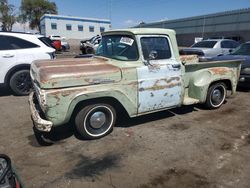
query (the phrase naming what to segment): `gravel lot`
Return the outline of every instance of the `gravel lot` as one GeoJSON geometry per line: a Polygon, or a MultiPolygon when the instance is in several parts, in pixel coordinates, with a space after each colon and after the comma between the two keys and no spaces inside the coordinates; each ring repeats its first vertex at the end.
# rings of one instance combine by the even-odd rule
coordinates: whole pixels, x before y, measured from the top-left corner
{"type": "Polygon", "coordinates": [[[219,109],[211,111],[203,109],[199,106],[189,106],[132,119],[122,117],[119,121],[118,125],[111,134],[101,139],[92,141],[80,140],[69,125],[54,131],[51,137],[57,143],[48,147],[40,147],[34,138],[28,105],[26,97],[16,97],[0,88],[0,118],[1,122],[0,137],[0,152],[7,154],[12,158],[14,164],[26,187],[90,187],[97,188],[104,187],[118,188],[137,187],[141,188],[158,187],[212,187],[225,188],[230,187],[245,188],[250,187],[250,98],[250,91],[239,91],[235,97],[228,99],[226,104],[219,109]]]}

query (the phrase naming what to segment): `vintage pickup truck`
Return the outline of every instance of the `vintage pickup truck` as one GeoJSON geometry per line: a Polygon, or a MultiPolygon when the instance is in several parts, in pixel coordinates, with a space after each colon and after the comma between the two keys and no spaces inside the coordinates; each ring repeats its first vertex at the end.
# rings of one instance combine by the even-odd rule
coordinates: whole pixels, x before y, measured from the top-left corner
{"type": "Polygon", "coordinates": [[[35,61],[31,66],[31,76],[34,86],[34,92],[30,94],[29,101],[32,118],[37,131],[44,132],[49,132],[54,127],[66,124],[72,119],[77,130],[81,136],[87,139],[92,139],[99,138],[111,132],[116,121],[116,116],[121,114],[120,111],[123,110],[131,117],[138,116],[181,106],[182,105],[189,105],[197,103],[203,103],[210,109],[218,108],[223,104],[227,93],[235,94],[240,71],[241,61],[239,60],[214,62],[204,62],[200,63],[189,57],[180,58],[177,45],[175,33],[173,30],[152,28],[150,29],[130,29],[109,31],[102,34],[102,40],[97,50],[96,55],[90,58],[68,59],[59,59],[52,61],[35,61]]]}

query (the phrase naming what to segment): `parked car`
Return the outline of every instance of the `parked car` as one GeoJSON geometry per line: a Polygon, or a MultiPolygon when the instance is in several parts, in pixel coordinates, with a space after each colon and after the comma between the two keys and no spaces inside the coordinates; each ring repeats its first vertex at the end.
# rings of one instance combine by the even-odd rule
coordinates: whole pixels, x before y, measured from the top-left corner
{"type": "Polygon", "coordinates": [[[93,37],[89,40],[81,41],[80,45],[80,49],[82,52],[82,54],[94,54],[101,40],[101,36],[98,35],[93,37]]]}
{"type": "Polygon", "coordinates": [[[239,46],[239,43],[233,40],[227,39],[207,39],[209,40],[204,40],[196,43],[194,44],[189,48],[185,48],[180,50],[180,54],[183,55],[193,55],[195,54],[202,57],[213,57],[224,54],[228,54],[234,49],[239,46]]]}
{"type": "Polygon", "coordinates": [[[57,50],[55,51],[61,51],[62,49],[61,41],[59,40],[51,40],[54,42],[52,43],[53,47],[57,50]]]}
{"type": "Polygon", "coordinates": [[[60,50],[65,51],[66,51],[70,49],[70,45],[69,44],[66,40],[65,37],[63,37],[56,35],[50,35],[49,38],[53,41],[61,41],[61,46],[60,50]]]}
{"type": "Polygon", "coordinates": [[[13,93],[17,95],[25,95],[29,94],[32,88],[32,85],[30,77],[30,65],[34,60],[49,59],[55,59],[55,50],[47,45],[43,41],[43,36],[40,36],[31,34],[8,32],[0,32],[0,76],[0,84],[5,86],[9,86],[13,93]]]}
{"type": "Polygon", "coordinates": [[[50,132],[53,128],[67,123],[71,120],[75,123],[76,129],[83,138],[90,139],[95,139],[103,137],[112,131],[116,121],[116,116],[121,114],[118,112],[124,111],[131,117],[139,116],[181,106],[202,103],[209,109],[219,108],[224,103],[228,90],[232,91],[227,94],[235,94],[241,60],[229,61],[200,63],[198,62],[191,62],[187,63],[188,58],[183,57],[180,59],[177,46],[175,32],[171,30],[155,28],[131,29],[109,31],[102,33],[102,39],[95,56],[88,58],[79,58],[64,60],[57,59],[53,64],[49,61],[32,63],[31,72],[31,76],[34,84],[35,92],[30,94],[29,99],[30,108],[35,130],[36,137],[43,138],[44,132],[50,132]]]}
{"type": "Polygon", "coordinates": [[[232,52],[230,54],[221,56],[215,57],[209,60],[215,61],[228,60],[242,59],[244,60],[242,63],[241,67],[240,78],[238,84],[240,86],[250,86],[250,41],[243,44],[242,44],[232,52]]]}

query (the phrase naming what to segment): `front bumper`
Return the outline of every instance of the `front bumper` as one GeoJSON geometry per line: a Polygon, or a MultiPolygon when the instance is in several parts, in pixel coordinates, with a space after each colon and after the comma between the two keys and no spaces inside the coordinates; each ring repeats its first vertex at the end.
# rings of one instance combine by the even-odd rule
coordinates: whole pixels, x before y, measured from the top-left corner
{"type": "Polygon", "coordinates": [[[37,107],[38,104],[36,104],[35,95],[33,91],[31,94],[30,92],[29,99],[29,103],[31,114],[32,119],[35,127],[36,127],[37,130],[45,132],[50,132],[53,125],[53,123],[52,122],[41,118],[40,114],[40,110],[37,107]]]}

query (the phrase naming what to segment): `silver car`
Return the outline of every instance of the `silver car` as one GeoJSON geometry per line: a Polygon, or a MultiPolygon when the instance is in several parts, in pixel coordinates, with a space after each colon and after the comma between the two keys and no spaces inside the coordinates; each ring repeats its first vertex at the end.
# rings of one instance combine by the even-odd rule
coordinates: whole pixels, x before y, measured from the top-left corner
{"type": "Polygon", "coordinates": [[[189,48],[185,48],[180,50],[180,54],[183,55],[191,55],[195,54],[201,57],[208,57],[206,58],[214,57],[220,55],[224,55],[228,54],[234,49],[239,46],[239,43],[233,40],[227,39],[207,39],[209,40],[204,40],[196,43],[194,44],[189,48]]]}

